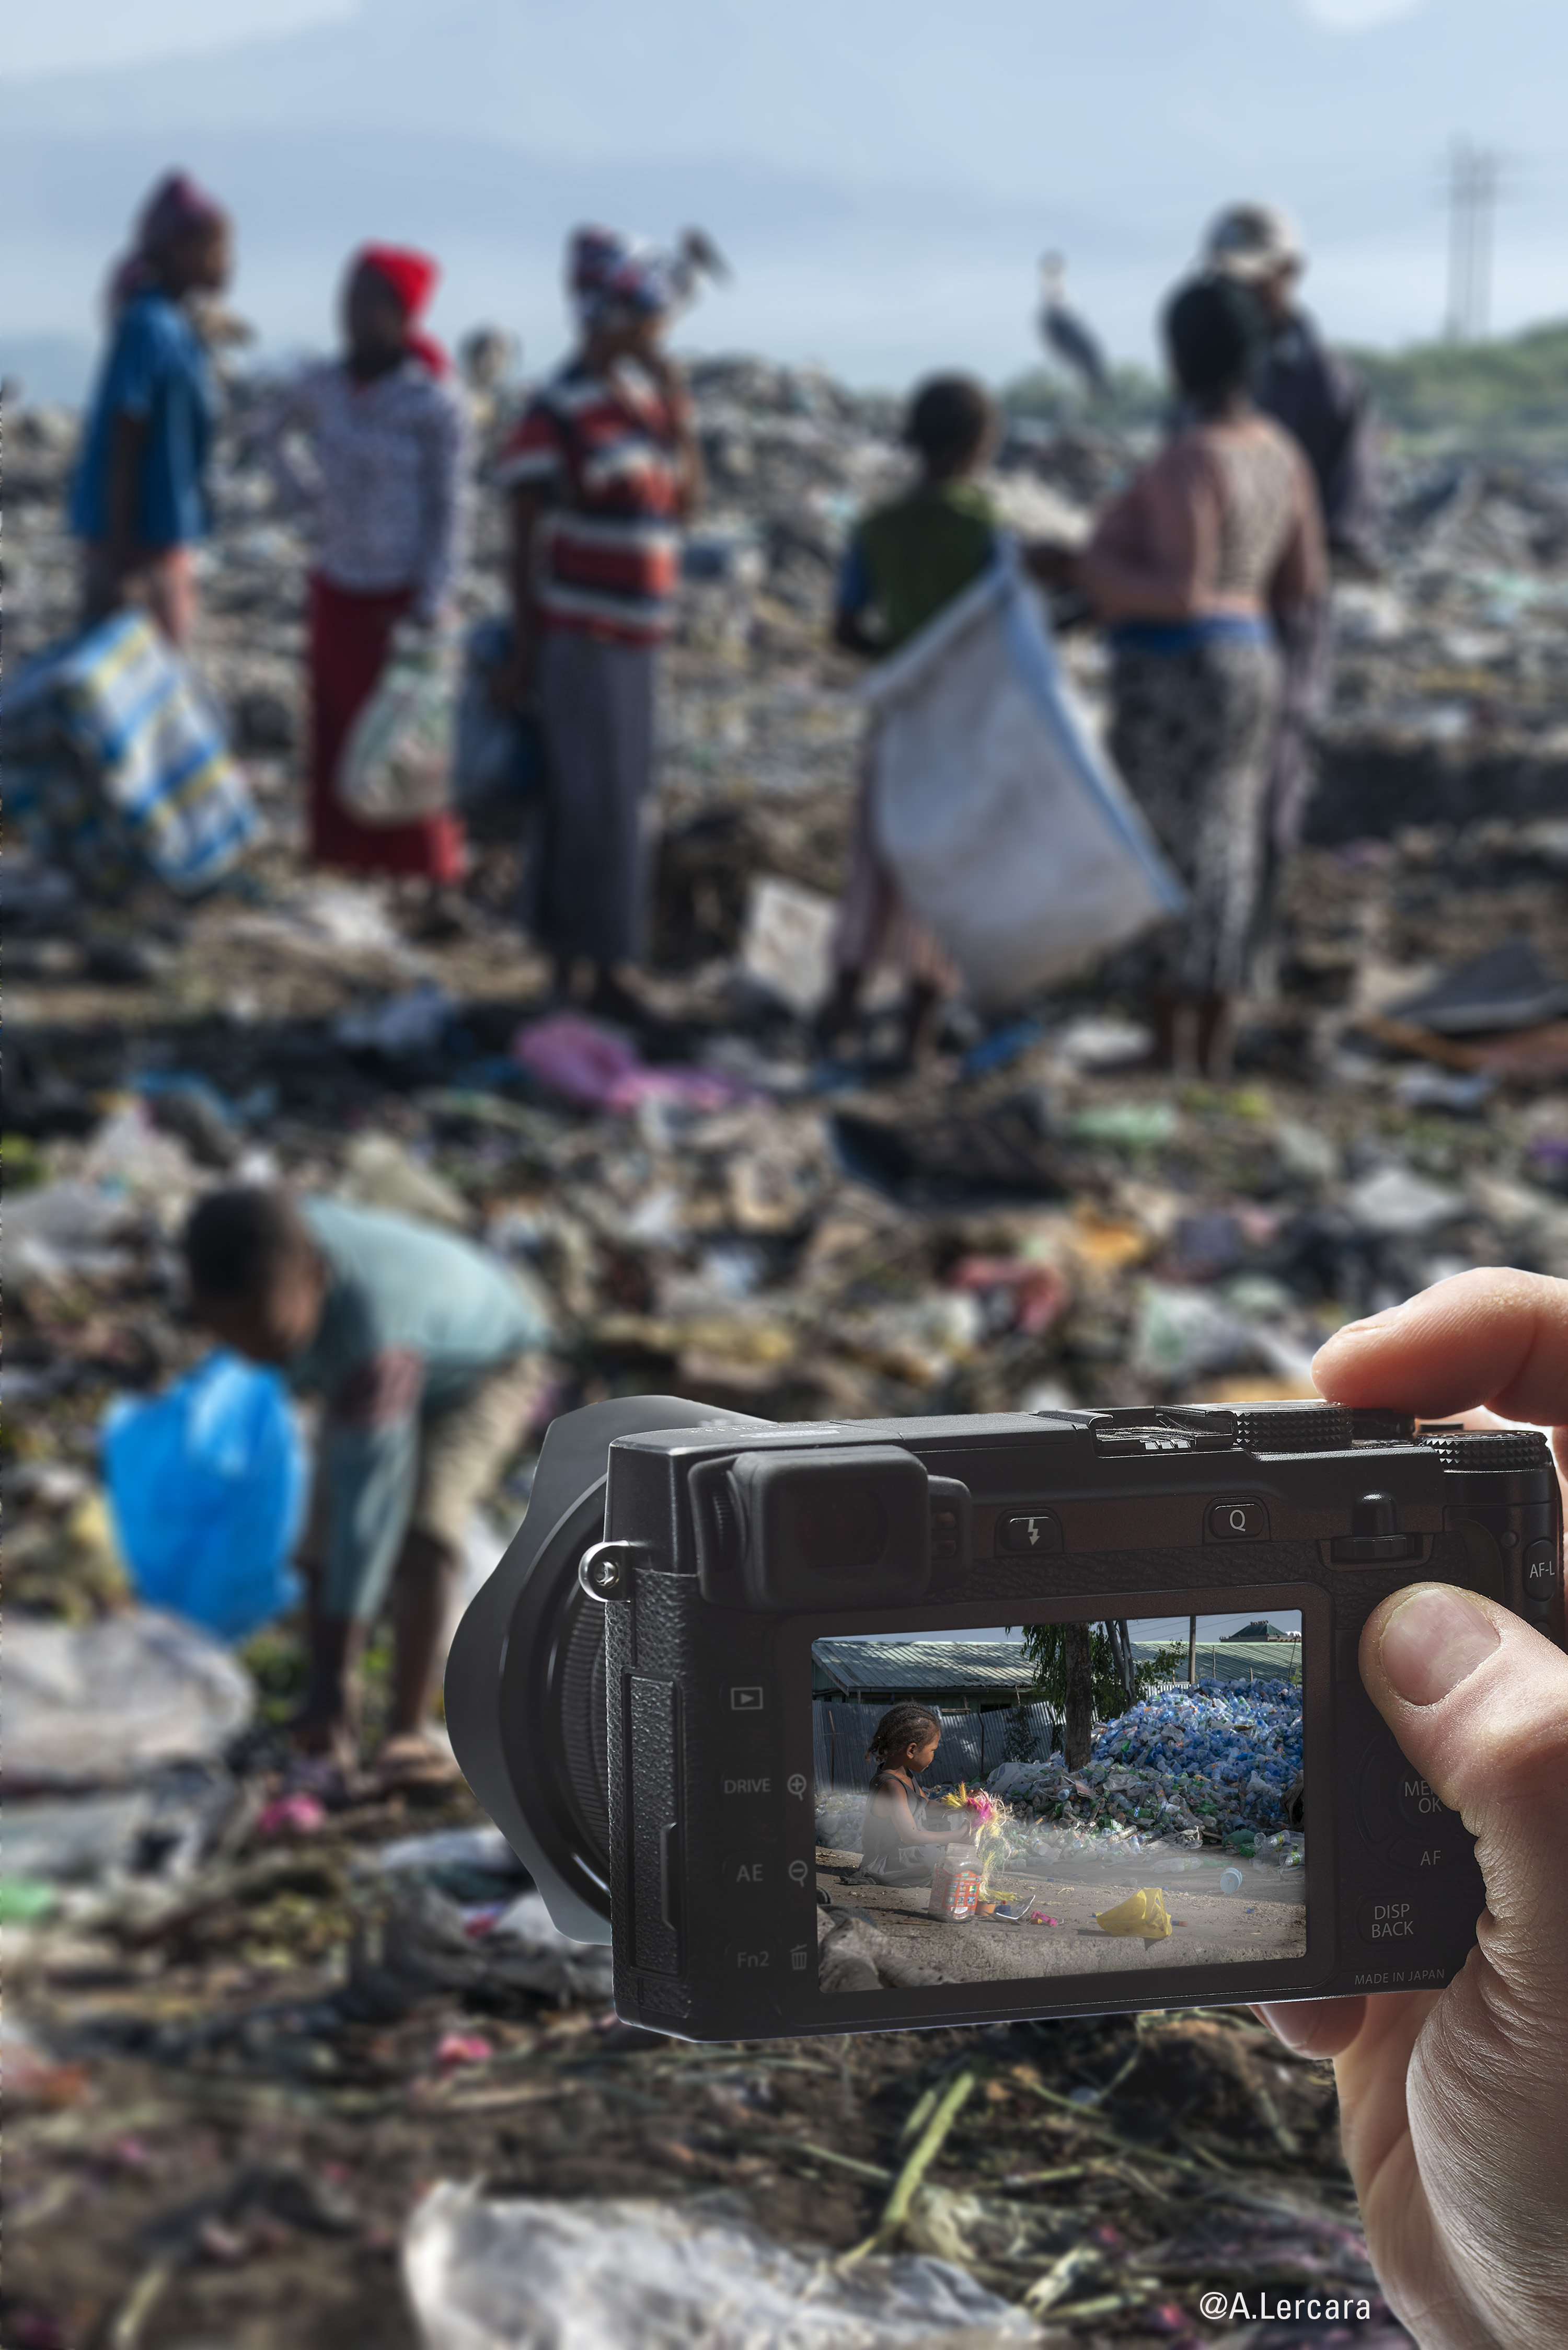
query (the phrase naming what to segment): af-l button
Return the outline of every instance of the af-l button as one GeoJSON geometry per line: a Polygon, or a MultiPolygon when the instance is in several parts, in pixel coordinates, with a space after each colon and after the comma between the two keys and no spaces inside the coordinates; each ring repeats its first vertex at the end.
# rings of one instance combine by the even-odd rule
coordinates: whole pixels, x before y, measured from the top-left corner
{"type": "Polygon", "coordinates": [[[1208,1528],[1210,1537],[1217,1540],[1261,1540],[1269,1537],[1268,1511],[1261,1502],[1242,1499],[1218,1501],[1212,1503],[1208,1513],[1208,1528]]]}
{"type": "Polygon", "coordinates": [[[1527,1549],[1522,1564],[1522,1590],[1525,1608],[1530,1617],[1540,1617],[1550,1614],[1557,1586],[1557,1558],[1555,1545],[1549,1541],[1537,1541],[1527,1549]]]}

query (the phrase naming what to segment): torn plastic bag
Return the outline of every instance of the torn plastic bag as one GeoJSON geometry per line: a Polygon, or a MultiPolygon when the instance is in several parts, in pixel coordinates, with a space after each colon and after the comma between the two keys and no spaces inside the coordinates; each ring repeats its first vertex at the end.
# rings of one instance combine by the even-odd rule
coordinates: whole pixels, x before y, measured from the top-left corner
{"type": "Polygon", "coordinates": [[[129,1783],[149,1778],[170,1762],[207,1760],[219,1756],[254,1713],[255,1691],[249,1675],[220,1645],[192,1625],[151,1609],[132,1609],[79,1627],[13,1617],[5,1629],[5,1772],[11,1783],[62,1785],[129,1783]]]}
{"type": "Polygon", "coordinates": [[[995,565],[867,681],[862,692],[876,714],[872,778],[876,837],[909,903],[958,962],[972,1000],[990,1008],[1018,1003],[1184,908],[1184,892],[1161,858],[1145,821],[1098,744],[1061,671],[1037,596],[1023,579],[1015,549],[1005,546],[995,565]]]}
{"type": "Polygon", "coordinates": [[[924,2255],[870,2256],[847,2272],[777,2242],[754,2226],[735,2199],[716,2196],[682,2201],[521,2199],[486,2202],[476,2187],[441,2180],[411,2215],[403,2242],[403,2279],[428,2350],[985,2350],[985,2345],[1041,2342],[1033,2321],[957,2267],[924,2255]]]}
{"type": "Polygon", "coordinates": [[[151,1605],[170,1609],[228,1640],[240,1639],[293,1606],[299,1589],[289,1562],[301,1517],[306,1482],[305,1451],[280,1376],[219,1350],[161,1397],[117,1401],[107,1415],[103,1443],[105,1471],[116,1532],[141,1597],[151,1605]]]}
{"type": "Polygon", "coordinates": [[[440,813],[451,805],[458,690],[456,650],[448,633],[404,622],[394,631],[389,656],[373,692],[357,715],[340,755],[334,781],[336,799],[355,820],[370,827],[391,827],[440,813]]]}

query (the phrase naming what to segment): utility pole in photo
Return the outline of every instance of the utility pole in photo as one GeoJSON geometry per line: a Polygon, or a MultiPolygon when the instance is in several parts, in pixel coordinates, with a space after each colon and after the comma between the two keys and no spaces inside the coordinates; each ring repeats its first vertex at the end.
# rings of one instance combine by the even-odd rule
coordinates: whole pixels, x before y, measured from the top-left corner
{"type": "Polygon", "coordinates": [[[1449,219],[1448,338],[1459,344],[1484,339],[1489,329],[1494,210],[1499,188],[1501,160],[1496,151],[1479,148],[1461,138],[1455,140],[1447,174],[1449,219]]]}

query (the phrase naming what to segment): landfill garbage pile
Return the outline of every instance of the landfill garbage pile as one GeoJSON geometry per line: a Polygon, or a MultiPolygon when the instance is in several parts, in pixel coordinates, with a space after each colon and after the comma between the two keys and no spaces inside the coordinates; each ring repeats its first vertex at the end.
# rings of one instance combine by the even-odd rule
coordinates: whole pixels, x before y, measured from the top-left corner
{"type": "Polygon", "coordinates": [[[1226,1843],[1250,1856],[1260,1837],[1289,1835],[1292,1805],[1299,1797],[1303,1765],[1302,1691],[1299,1684],[1280,1680],[1254,1684],[1204,1680],[1159,1691],[1141,1700],[1100,1731],[1087,1764],[1071,1771],[1059,1752],[1044,1762],[1006,1762],[985,1783],[1013,1811],[1081,1835],[1119,1836],[1136,1846],[1162,1837],[1226,1843]]]}
{"type": "MultiPolygon", "coordinates": [[[[466,2313],[412,2314],[397,2265],[431,2180],[491,2179],[500,2203],[736,2198],[759,2275],[876,2241],[875,2259],[945,2261],[1063,2342],[1213,2338],[1195,2313],[1199,2283],[1357,2287],[1361,2348],[1398,2339],[1371,2284],[1338,2146],[1331,2078],[1236,2016],[695,2049],[615,2023],[598,1952],[563,1943],[469,1799],[354,1790],[339,1808],[292,1783],[281,1725],[304,1690],[299,1622],[287,1614],[227,1648],[148,1627],[151,1566],[105,1437],[149,1402],[179,1413],[216,1375],[183,1307],[173,1243],[191,1203],[221,1181],[281,1180],[435,1220],[478,1240],[545,1287],[560,1335],[533,1424],[469,1547],[477,1575],[515,1528],[550,1414],[603,1396],[670,1391],[781,1419],[1300,1394],[1325,1333],[1463,1264],[1501,1261],[1568,1274],[1568,858],[1547,709],[1558,659],[1547,474],[1482,475],[1465,531],[1526,517],[1507,560],[1399,486],[1390,580],[1343,597],[1345,696],[1332,730],[1321,835],[1287,879],[1277,991],[1249,1009],[1233,1086],[1180,1085],[1146,1067],[1149,1039],[1116,972],[1087,974],[1001,1023],[953,1007],[932,1069],[893,1075],[888,992],[843,1057],[826,1061],[813,1036],[864,733],[849,664],[825,642],[833,572],[856,509],[902,477],[893,413],[806,372],[740,359],[693,371],[713,501],[691,546],[660,720],[660,845],[647,1027],[561,1026],[514,915],[516,843],[487,843],[462,902],[432,910],[389,885],[310,873],[301,865],[305,546],[254,460],[254,392],[238,383],[222,435],[199,655],[265,821],[232,884],[193,903],[151,885],[111,903],[24,847],[0,868],[12,1037],[5,1075],[7,1638],[33,1635],[39,1767],[26,1788],[7,1749],[7,2269],[0,2334],[39,2350],[103,2340],[305,2350],[353,2338],[412,2350],[466,2313]],[[118,1674],[148,1638],[197,1726],[177,1752],[145,1705],[96,1706],[92,1738],[60,1736],[45,1698],[118,1674]],[[1462,653],[1464,725],[1420,733],[1462,653]],[[1479,574],[1508,569],[1514,620],[1487,620],[1479,574]],[[1511,796],[1527,717],[1540,800],[1511,796]]],[[[1069,1783],[993,1780],[1026,1846],[1165,1844],[1291,1862],[1289,1736],[1204,1686],[1228,1727],[1202,1778],[1169,1739],[1105,1750],[1069,1783]]],[[[77,420],[26,406],[7,417],[7,620],[17,658],[68,632],[78,588],[61,515],[77,420]]],[[[1081,530],[1118,476],[1116,452],[1057,441],[1005,449],[998,480],[1022,528],[1081,530]]],[[[500,501],[484,494],[466,618],[502,607],[500,501]]],[[[824,1793],[818,1835],[854,1851],[860,1796],[824,1793]]],[[[829,1919],[846,1975],[878,1974],[888,1954],[829,1919]]],[[[1077,635],[1066,658],[1085,693],[1104,690],[1100,648],[1077,635]]],[[[367,1740],[385,1718],[387,1653],[367,1662],[367,1740]]],[[[270,1549],[254,1587],[288,1602],[270,1549]]]]}

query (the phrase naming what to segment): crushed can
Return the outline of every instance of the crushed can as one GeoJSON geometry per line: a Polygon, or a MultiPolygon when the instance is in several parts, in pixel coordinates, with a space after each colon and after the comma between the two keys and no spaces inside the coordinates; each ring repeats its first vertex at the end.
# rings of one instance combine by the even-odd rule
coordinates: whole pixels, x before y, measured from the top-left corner
{"type": "Polygon", "coordinates": [[[947,1846],[935,1867],[929,1906],[929,1913],[951,1920],[961,1920],[975,1915],[980,1891],[980,1873],[970,1844],[947,1846]]]}

